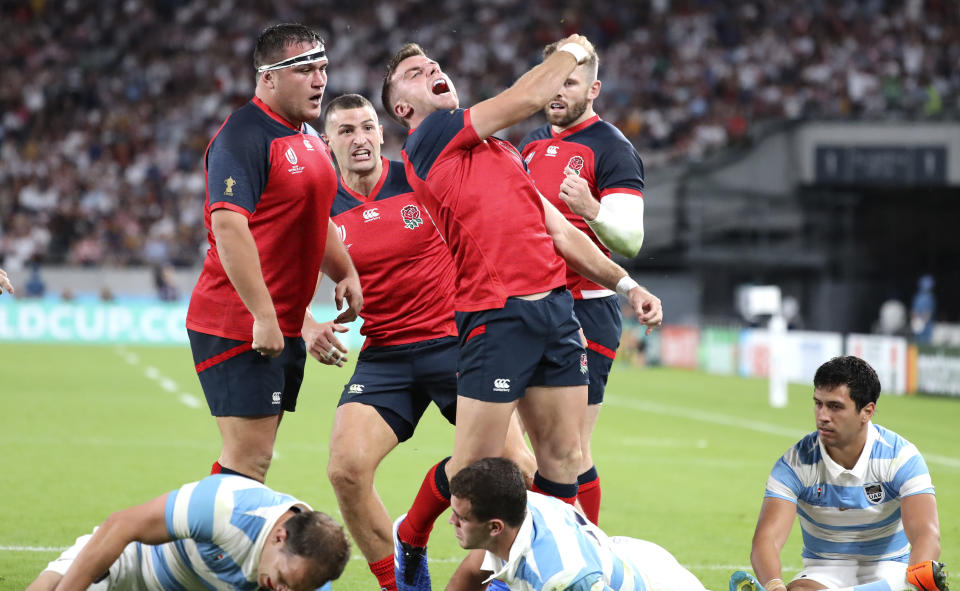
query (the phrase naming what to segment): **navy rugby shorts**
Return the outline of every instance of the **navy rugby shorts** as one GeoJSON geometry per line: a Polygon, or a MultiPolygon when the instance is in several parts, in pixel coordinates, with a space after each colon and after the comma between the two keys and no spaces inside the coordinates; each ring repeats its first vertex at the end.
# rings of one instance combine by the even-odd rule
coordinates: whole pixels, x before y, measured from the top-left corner
{"type": "Polygon", "coordinates": [[[469,398],[492,402],[510,402],[523,396],[528,386],[576,386],[589,384],[588,360],[579,335],[580,325],[573,311],[573,298],[565,288],[558,288],[539,300],[508,298],[503,308],[473,312],[456,312],[460,340],[458,394],[469,398]]]}
{"type": "Polygon", "coordinates": [[[588,404],[599,404],[603,402],[605,386],[619,345],[622,331],[622,316],[617,295],[611,295],[602,298],[575,300],[574,309],[577,317],[580,322],[587,340],[587,352],[590,382],[588,392],[588,404]]]}
{"type": "Polygon", "coordinates": [[[451,424],[455,424],[457,384],[457,337],[444,337],[408,344],[366,348],[360,352],[354,374],[345,386],[338,405],[354,402],[374,407],[391,428],[400,442],[410,438],[431,400],[451,424]]]}
{"type": "Polygon", "coordinates": [[[192,353],[199,379],[212,416],[241,416],[274,415],[295,410],[298,394],[303,380],[306,351],[304,341],[299,337],[284,337],[284,349],[279,357],[264,356],[250,348],[252,342],[236,340],[188,330],[192,353]]]}

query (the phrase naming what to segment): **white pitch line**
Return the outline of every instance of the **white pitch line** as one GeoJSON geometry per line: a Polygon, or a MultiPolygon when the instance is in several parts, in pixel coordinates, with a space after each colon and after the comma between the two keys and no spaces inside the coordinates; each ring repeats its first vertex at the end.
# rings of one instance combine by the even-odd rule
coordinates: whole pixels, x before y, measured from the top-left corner
{"type": "Polygon", "coordinates": [[[21,552],[62,552],[68,548],[66,547],[51,547],[29,546],[0,546],[0,551],[21,552]]]}
{"type": "MultiPolygon", "coordinates": [[[[144,367],[144,373],[147,378],[157,382],[162,389],[168,392],[176,394],[179,388],[175,381],[163,375],[161,371],[155,367],[151,366],[144,367]]],[[[202,406],[199,399],[190,393],[180,392],[177,398],[181,403],[191,408],[199,408],[202,406]]],[[[125,359],[127,363],[134,366],[138,366],[140,361],[137,355],[122,348],[117,348],[116,352],[125,359]]]]}
{"type": "MultiPolygon", "coordinates": [[[[739,417],[682,407],[673,406],[647,401],[639,401],[634,399],[616,396],[609,396],[605,398],[605,403],[614,406],[625,407],[646,412],[695,420],[749,430],[796,440],[808,434],[809,432],[765,422],[748,420],[739,417]]],[[[948,456],[921,452],[927,462],[934,463],[952,468],[960,469],[960,459],[948,456]]]]}

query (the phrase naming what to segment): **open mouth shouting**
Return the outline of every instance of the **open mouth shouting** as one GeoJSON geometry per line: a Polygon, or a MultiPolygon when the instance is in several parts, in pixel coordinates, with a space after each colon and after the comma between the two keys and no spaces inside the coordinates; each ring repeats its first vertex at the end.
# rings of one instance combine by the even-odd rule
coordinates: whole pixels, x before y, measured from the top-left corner
{"type": "Polygon", "coordinates": [[[445,78],[439,78],[434,81],[431,88],[432,92],[436,95],[441,95],[450,92],[449,86],[445,78]]]}

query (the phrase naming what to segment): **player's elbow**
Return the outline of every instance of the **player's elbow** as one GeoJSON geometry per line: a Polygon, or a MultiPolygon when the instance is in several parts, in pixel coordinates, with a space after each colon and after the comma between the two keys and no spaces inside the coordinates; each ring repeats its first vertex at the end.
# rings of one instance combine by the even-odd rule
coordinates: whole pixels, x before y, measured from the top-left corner
{"type": "Polygon", "coordinates": [[[628,258],[636,257],[641,249],[643,243],[644,235],[643,229],[642,228],[627,234],[623,238],[615,248],[610,249],[614,252],[628,258]]]}

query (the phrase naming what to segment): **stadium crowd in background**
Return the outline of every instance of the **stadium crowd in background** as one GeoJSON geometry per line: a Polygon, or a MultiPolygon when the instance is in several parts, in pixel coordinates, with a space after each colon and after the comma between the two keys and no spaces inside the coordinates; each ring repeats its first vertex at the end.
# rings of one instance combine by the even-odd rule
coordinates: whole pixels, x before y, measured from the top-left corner
{"type": "MultiPolygon", "coordinates": [[[[93,266],[169,263],[184,267],[199,264],[204,246],[201,154],[220,121],[252,95],[251,40],[265,23],[296,20],[318,27],[339,67],[328,83],[332,97],[347,92],[376,95],[390,50],[410,40],[422,43],[461,76],[461,93],[474,104],[506,87],[538,60],[541,46],[573,31],[586,34],[604,55],[602,116],[621,129],[642,154],[649,170],[673,161],[697,160],[718,147],[744,141],[751,126],[760,120],[817,117],[934,117],[956,111],[960,92],[960,17],[955,3],[939,0],[814,2],[761,0],[731,3],[669,0],[629,3],[600,0],[570,3],[560,12],[549,1],[445,2],[400,1],[331,8],[334,3],[294,0],[277,6],[267,3],[237,9],[233,2],[170,1],[153,3],[136,0],[105,5],[87,0],[70,0],[64,3],[6,3],[0,6],[0,67],[4,81],[0,88],[0,263],[16,271],[32,260],[93,266]]],[[[404,132],[393,125],[387,129],[385,154],[396,159],[404,132]]],[[[511,131],[509,139],[517,141],[540,122],[534,118],[511,131]]]]}

